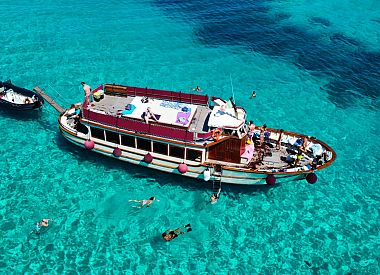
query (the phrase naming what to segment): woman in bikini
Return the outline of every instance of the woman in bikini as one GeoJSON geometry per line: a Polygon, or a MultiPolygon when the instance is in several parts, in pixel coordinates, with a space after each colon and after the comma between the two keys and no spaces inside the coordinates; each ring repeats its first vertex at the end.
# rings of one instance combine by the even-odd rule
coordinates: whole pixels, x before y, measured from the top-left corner
{"type": "Polygon", "coordinates": [[[144,119],[146,123],[149,123],[149,119],[151,118],[155,121],[157,122],[158,121],[154,113],[152,112],[150,107],[148,107],[144,115],[144,119]]]}

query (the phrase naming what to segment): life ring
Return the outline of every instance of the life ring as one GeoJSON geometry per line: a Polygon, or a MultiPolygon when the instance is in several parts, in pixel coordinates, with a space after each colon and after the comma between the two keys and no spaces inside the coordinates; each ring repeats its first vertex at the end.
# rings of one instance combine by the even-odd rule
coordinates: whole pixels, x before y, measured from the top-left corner
{"type": "Polygon", "coordinates": [[[211,136],[215,141],[216,139],[216,141],[220,139],[222,133],[222,129],[218,128],[215,129],[210,132],[212,133],[211,136]]]}

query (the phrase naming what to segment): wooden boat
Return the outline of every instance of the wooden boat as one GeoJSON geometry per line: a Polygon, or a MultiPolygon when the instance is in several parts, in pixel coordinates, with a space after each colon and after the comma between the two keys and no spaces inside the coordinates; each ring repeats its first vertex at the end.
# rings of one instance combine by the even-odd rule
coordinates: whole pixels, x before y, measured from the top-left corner
{"type": "Polygon", "coordinates": [[[31,110],[39,108],[44,104],[44,100],[41,96],[34,92],[14,85],[9,81],[5,82],[0,82],[0,104],[5,107],[20,110],[31,110]]]}
{"type": "Polygon", "coordinates": [[[59,127],[64,137],[75,144],[113,158],[154,169],[198,179],[211,180],[219,184],[223,183],[253,185],[270,184],[306,178],[308,182],[313,183],[317,180],[315,172],[329,166],[337,158],[334,150],[320,140],[300,134],[276,129],[260,127],[249,132],[245,110],[232,102],[204,95],[168,91],[109,84],[104,84],[92,91],[96,100],[90,103],[79,103],[80,115],[75,114],[72,109],[61,114],[59,118],[59,127]],[[146,122],[147,112],[154,114],[146,122]],[[300,151],[298,159],[296,150],[300,151]]]}

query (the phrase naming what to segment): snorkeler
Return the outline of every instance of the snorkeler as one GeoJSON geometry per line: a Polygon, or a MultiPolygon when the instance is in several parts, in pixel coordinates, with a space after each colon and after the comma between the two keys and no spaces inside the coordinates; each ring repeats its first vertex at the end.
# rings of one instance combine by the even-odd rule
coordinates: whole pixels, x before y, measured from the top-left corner
{"type": "Polygon", "coordinates": [[[170,229],[165,231],[162,235],[163,239],[166,241],[170,241],[179,236],[180,235],[184,234],[188,232],[192,231],[191,225],[189,224],[186,225],[181,227],[176,229],[177,230],[170,230],[170,229]],[[189,228],[185,232],[179,231],[185,228],[189,228]]]}
{"type": "Polygon", "coordinates": [[[147,200],[129,200],[129,202],[137,202],[142,204],[139,206],[132,206],[138,208],[143,208],[144,206],[148,207],[155,201],[159,202],[160,201],[155,198],[155,197],[151,197],[147,200]]]}

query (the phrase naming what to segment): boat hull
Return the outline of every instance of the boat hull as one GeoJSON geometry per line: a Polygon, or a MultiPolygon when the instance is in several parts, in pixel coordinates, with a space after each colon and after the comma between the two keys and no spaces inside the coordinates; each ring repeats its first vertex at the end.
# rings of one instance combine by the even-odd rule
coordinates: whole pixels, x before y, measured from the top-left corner
{"type": "Polygon", "coordinates": [[[38,99],[36,102],[26,103],[17,103],[6,100],[2,97],[0,95],[0,104],[4,109],[7,108],[15,110],[25,111],[37,109],[43,106],[44,102],[44,99],[38,94],[34,92],[21,87],[16,86],[9,82],[0,82],[0,87],[4,87],[5,89],[6,90],[11,89],[17,94],[28,97],[33,97],[33,96],[38,99]]]}
{"type": "MultiPolygon", "coordinates": [[[[94,142],[94,147],[92,151],[118,160],[160,171],[196,179],[200,180],[204,180],[204,172],[209,166],[204,164],[194,165],[187,164],[188,168],[187,172],[182,174],[179,172],[178,167],[181,162],[175,162],[169,161],[155,157],[153,153],[153,161],[147,164],[144,160],[144,156],[147,152],[136,152],[115,144],[106,144],[106,142],[97,141],[96,139],[92,139],[94,142]],[[115,157],[112,151],[116,148],[120,148],[123,154],[119,157],[115,157]]],[[[221,182],[223,183],[243,185],[266,185],[266,178],[269,173],[259,173],[251,171],[241,171],[234,169],[229,169],[223,166],[223,173],[221,177],[221,182]]],[[[64,126],[60,123],[60,130],[63,136],[69,141],[85,150],[85,143],[87,139],[87,135],[84,134],[64,126]]],[[[301,173],[297,174],[284,174],[276,176],[276,183],[282,183],[292,181],[305,179],[307,173],[301,173]]],[[[218,180],[217,176],[211,175],[209,181],[218,180]]]]}

